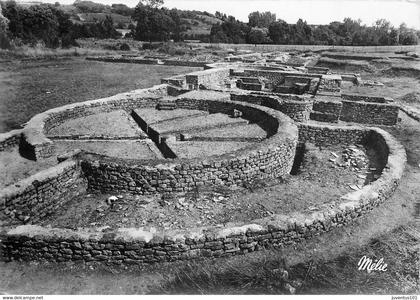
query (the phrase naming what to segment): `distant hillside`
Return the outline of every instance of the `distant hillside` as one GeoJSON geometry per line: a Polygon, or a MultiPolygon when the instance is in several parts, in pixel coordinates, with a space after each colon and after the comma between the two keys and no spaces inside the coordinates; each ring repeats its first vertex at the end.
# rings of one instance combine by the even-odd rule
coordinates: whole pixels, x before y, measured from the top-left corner
{"type": "Polygon", "coordinates": [[[124,16],[119,14],[113,13],[78,13],[77,16],[77,21],[79,21],[83,23],[92,23],[105,20],[106,17],[109,16],[112,18],[114,25],[118,28],[128,28],[128,25],[133,22],[132,21],[130,16],[124,16]]]}
{"type": "Polygon", "coordinates": [[[194,38],[195,36],[210,35],[210,32],[213,25],[222,23],[222,21],[211,14],[206,12],[192,11],[181,11],[181,19],[186,27],[186,31],[184,33],[186,37],[194,38]]]}
{"type": "MultiPolygon", "coordinates": [[[[75,23],[91,23],[104,20],[107,15],[111,17],[116,27],[120,29],[127,29],[131,23],[135,24],[131,18],[135,8],[131,8],[123,4],[104,5],[90,1],[77,1],[71,5],[60,5],[59,8],[71,15],[71,20],[75,23]]],[[[213,25],[222,23],[222,21],[212,14],[206,12],[177,10],[180,15],[182,22],[186,29],[182,34],[187,38],[194,38],[198,36],[209,36],[213,25]]]]}

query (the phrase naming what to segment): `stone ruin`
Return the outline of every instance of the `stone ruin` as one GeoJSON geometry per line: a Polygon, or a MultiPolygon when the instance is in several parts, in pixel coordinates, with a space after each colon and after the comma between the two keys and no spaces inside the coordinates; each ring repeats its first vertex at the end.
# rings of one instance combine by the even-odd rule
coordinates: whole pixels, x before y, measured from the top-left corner
{"type": "MultiPolygon", "coordinates": [[[[405,150],[388,132],[370,125],[397,125],[399,108],[391,99],[381,97],[353,95],[341,92],[343,84],[362,84],[358,74],[332,74],[329,69],[296,64],[289,65],[267,56],[261,66],[262,55],[245,55],[214,64],[201,64],[205,70],[163,79],[161,85],[125,93],[102,99],[72,104],[52,109],[33,117],[24,128],[0,135],[0,156],[17,148],[23,156],[40,163],[53,160],[59,162],[0,189],[2,255],[5,259],[64,261],[104,261],[119,264],[138,264],[206,257],[228,256],[292,244],[344,225],[373,209],[392,195],[402,176],[406,160],[405,150]],[[308,142],[324,147],[342,144],[370,144],[380,158],[380,175],[372,181],[342,196],[333,203],[324,204],[311,211],[298,211],[290,215],[276,214],[260,219],[225,225],[168,230],[157,228],[58,228],[38,225],[44,218],[67,203],[72,198],[84,193],[125,193],[133,195],[167,195],[173,193],[190,191],[209,183],[226,187],[241,186],[254,179],[278,178],[291,172],[299,146],[308,142]],[[116,153],[107,152],[106,147],[86,148],[86,142],[119,145],[116,153]],[[94,125],[113,117],[118,127],[115,132],[107,125],[94,125]],[[85,127],[93,126],[94,130],[86,132],[76,126],[82,117],[85,127]],[[213,143],[211,147],[194,148],[198,143],[213,143]],[[137,156],[123,152],[130,144],[137,156]],[[236,148],[235,143],[245,143],[236,148]]],[[[120,58],[93,58],[106,61],[148,63],[152,59],[120,58]]],[[[354,149],[347,154],[348,164],[358,152],[354,149]]]]}

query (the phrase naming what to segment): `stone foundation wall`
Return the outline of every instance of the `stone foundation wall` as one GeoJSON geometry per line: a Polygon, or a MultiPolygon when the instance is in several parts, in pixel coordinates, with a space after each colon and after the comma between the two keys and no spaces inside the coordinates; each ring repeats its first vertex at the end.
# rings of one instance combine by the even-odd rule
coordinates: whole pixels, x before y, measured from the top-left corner
{"type": "Polygon", "coordinates": [[[325,113],[333,114],[339,116],[341,112],[342,108],[343,105],[341,101],[337,101],[319,100],[315,100],[313,104],[313,110],[325,113]]]}
{"type": "Polygon", "coordinates": [[[299,142],[309,142],[313,143],[318,146],[328,146],[342,144],[346,145],[353,144],[362,144],[366,143],[367,139],[370,135],[370,130],[362,130],[358,127],[348,127],[350,128],[335,126],[337,125],[318,125],[298,124],[299,130],[299,142]]]}
{"type": "Polygon", "coordinates": [[[281,105],[279,110],[294,120],[300,122],[305,122],[309,120],[310,113],[313,105],[312,101],[283,101],[281,105]]]}
{"type": "Polygon", "coordinates": [[[201,61],[194,61],[176,60],[164,59],[163,61],[164,65],[179,66],[198,67],[203,68],[211,62],[201,61]]]}
{"type": "Polygon", "coordinates": [[[313,110],[310,114],[310,119],[313,120],[323,122],[327,122],[336,123],[339,121],[342,108],[342,102],[340,101],[322,100],[315,100],[313,104],[313,110]]]}
{"type": "Polygon", "coordinates": [[[306,66],[306,67],[308,71],[308,73],[323,74],[328,74],[329,70],[329,68],[317,67],[306,66]]]}
{"type": "Polygon", "coordinates": [[[142,64],[163,65],[178,66],[199,67],[203,67],[210,63],[205,61],[187,61],[183,60],[163,59],[158,59],[135,57],[111,56],[105,57],[87,57],[86,60],[99,61],[107,62],[130,63],[142,64]]]}
{"type": "Polygon", "coordinates": [[[211,69],[190,73],[186,75],[186,82],[187,86],[191,89],[210,89],[214,87],[217,88],[225,86],[225,81],[229,79],[230,74],[230,70],[226,68],[221,68],[217,69],[211,69]]]}
{"type": "Polygon", "coordinates": [[[284,77],[284,84],[287,86],[292,86],[296,83],[301,83],[306,84],[310,85],[309,84],[311,80],[312,79],[304,76],[294,75],[288,75],[284,77]]]}
{"type": "Polygon", "coordinates": [[[241,89],[248,90],[261,91],[263,86],[261,83],[255,82],[245,82],[244,80],[240,79],[236,81],[236,86],[241,89]]]}
{"type": "MultiPolygon", "coordinates": [[[[85,190],[108,192],[127,192],[138,194],[180,192],[208,183],[238,185],[255,178],[265,178],[281,176],[290,172],[298,143],[310,142],[320,146],[361,143],[368,144],[375,149],[381,164],[382,174],[379,179],[357,191],[351,192],[330,203],[320,205],[312,212],[296,212],[289,215],[276,214],[266,218],[243,222],[226,224],[222,227],[204,227],[173,231],[154,231],[141,228],[102,229],[98,228],[75,230],[24,225],[13,228],[2,228],[0,233],[1,255],[6,259],[64,261],[101,261],[119,264],[138,264],[206,257],[228,256],[299,243],[311,237],[345,225],[374,208],[391,196],[403,174],[406,158],[405,149],[391,135],[381,129],[350,126],[312,125],[301,123],[296,127],[291,120],[276,110],[288,110],[299,121],[299,112],[306,112],[311,103],[294,99],[298,103],[265,95],[242,96],[245,102],[259,104],[273,109],[233,101],[192,99],[185,96],[175,100],[177,107],[229,113],[235,108],[243,113],[243,117],[251,121],[265,119],[271,137],[256,146],[202,160],[163,160],[147,161],[118,159],[80,152],[73,157],[77,161],[69,160],[3,189],[0,194],[1,211],[18,222],[34,224],[85,190]]],[[[134,97],[130,94],[77,104],[51,110],[32,119],[23,131],[24,146],[33,151],[36,158],[51,155],[53,148],[50,141],[45,137],[45,131],[65,120],[89,113],[89,108],[109,110],[125,108],[129,109],[156,104],[156,100],[168,90],[167,85],[156,88],[156,95],[134,97]]],[[[365,121],[369,119],[384,123],[389,116],[394,117],[394,107],[389,105],[363,102],[343,101],[343,114],[350,119],[365,121]]],[[[223,82],[225,73],[217,71],[190,76],[191,83],[197,87],[223,82]]],[[[6,148],[17,143],[17,135],[12,135],[10,141],[4,143],[6,148]]]]}
{"type": "MultiPolygon", "coordinates": [[[[83,155],[79,157],[83,171],[88,181],[90,190],[104,192],[128,192],[138,194],[147,194],[181,192],[187,191],[206,183],[221,184],[229,186],[242,184],[257,178],[273,178],[290,173],[293,164],[298,135],[297,128],[290,119],[275,110],[231,101],[215,100],[200,100],[188,98],[181,98],[176,100],[177,107],[184,109],[196,109],[229,114],[235,109],[242,112],[242,117],[250,121],[257,121],[266,120],[265,125],[270,137],[256,146],[245,148],[219,156],[210,157],[204,161],[200,159],[188,160],[174,160],[169,163],[165,161],[129,161],[112,158],[106,158],[96,155],[83,155]]],[[[158,140],[160,136],[150,137],[154,140],[158,140]]]]}
{"type": "MultiPolygon", "coordinates": [[[[301,122],[305,122],[309,119],[310,113],[312,109],[312,101],[308,99],[294,100],[289,100],[286,96],[284,100],[279,97],[267,95],[249,94],[238,94],[232,93],[230,98],[234,101],[238,101],[255,104],[271,108],[282,112],[295,121],[301,122]]],[[[297,97],[288,97],[291,99],[297,99],[297,97]]]]}
{"type": "Polygon", "coordinates": [[[39,159],[48,158],[55,155],[55,147],[51,140],[45,137],[49,130],[61,124],[67,120],[81,117],[93,114],[99,112],[108,112],[120,109],[130,110],[134,108],[148,107],[156,105],[158,99],[167,95],[168,90],[168,86],[164,84],[147,89],[136,90],[128,93],[119,94],[111,97],[95,100],[72,104],[52,109],[37,115],[30,120],[23,130],[23,147],[30,157],[34,159],[39,159]]]}
{"type": "Polygon", "coordinates": [[[333,74],[331,75],[322,75],[318,89],[319,92],[340,92],[341,90],[341,85],[342,79],[340,75],[333,74]]]}
{"type": "Polygon", "coordinates": [[[277,85],[281,85],[284,81],[285,74],[283,74],[283,72],[271,70],[267,70],[247,69],[249,70],[244,70],[244,75],[248,77],[263,77],[269,80],[271,84],[275,86],[277,85]]]}
{"type": "Polygon", "coordinates": [[[10,149],[19,146],[20,142],[21,142],[22,130],[13,130],[6,133],[1,133],[0,136],[0,152],[9,150],[10,149]]]}
{"type": "Polygon", "coordinates": [[[324,113],[316,111],[312,111],[311,113],[310,111],[310,120],[318,121],[321,122],[334,123],[338,123],[339,119],[339,115],[328,113],[324,113]]]}
{"type": "Polygon", "coordinates": [[[391,98],[386,97],[370,96],[354,94],[342,94],[341,97],[342,99],[352,101],[359,101],[377,103],[386,103],[393,102],[393,99],[391,98]]]}
{"type": "Polygon", "coordinates": [[[269,80],[270,82],[273,86],[277,86],[282,85],[285,81],[285,77],[288,76],[298,76],[301,80],[306,81],[305,78],[307,78],[309,82],[312,79],[321,77],[321,75],[317,74],[305,74],[293,72],[288,72],[281,70],[275,70],[253,69],[245,69],[242,76],[253,77],[263,77],[269,80]]]}
{"type": "Polygon", "coordinates": [[[364,124],[389,125],[389,126],[396,125],[398,121],[399,106],[385,103],[365,102],[364,96],[356,101],[344,100],[339,101],[335,100],[315,100],[313,104],[313,110],[310,115],[310,119],[323,122],[338,122],[339,120],[347,122],[352,122],[364,124]]]}
{"type": "Polygon", "coordinates": [[[398,120],[399,107],[395,105],[376,103],[361,102],[347,101],[342,101],[343,105],[340,120],[350,122],[354,122],[364,124],[369,124],[386,125],[391,126],[397,124],[398,120]]]}
{"type": "Polygon", "coordinates": [[[89,230],[85,229],[73,230],[43,227],[27,225],[18,227],[3,233],[2,240],[3,255],[6,259],[27,260],[71,261],[100,261],[118,264],[139,264],[188,259],[200,257],[216,257],[236,255],[273,247],[280,247],[301,242],[308,238],[344,225],[373,209],[388,198],[394,191],[403,173],[406,160],[404,148],[385,131],[373,128],[363,129],[359,127],[345,127],[335,128],[331,126],[316,126],[300,125],[300,139],[320,144],[337,144],[337,131],[344,135],[343,140],[354,142],[361,141],[369,134],[371,140],[376,139],[377,154],[383,155],[384,169],[381,178],[357,191],[349,193],[331,203],[321,205],[313,212],[303,213],[297,212],[290,215],[276,215],[244,223],[229,224],[221,228],[211,227],[172,231],[148,231],[144,229],[126,228],[103,231],[96,229],[89,230]]]}
{"type": "Polygon", "coordinates": [[[5,188],[0,191],[0,209],[4,214],[17,221],[27,223],[37,222],[50,213],[52,213],[73,197],[85,191],[87,187],[86,182],[83,178],[80,166],[74,161],[66,161],[58,165],[29,177],[5,188]]]}

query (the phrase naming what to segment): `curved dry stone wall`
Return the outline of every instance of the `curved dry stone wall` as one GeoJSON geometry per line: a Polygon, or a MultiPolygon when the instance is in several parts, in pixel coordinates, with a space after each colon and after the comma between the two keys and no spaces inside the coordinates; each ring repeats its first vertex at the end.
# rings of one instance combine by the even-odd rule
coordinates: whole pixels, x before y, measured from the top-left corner
{"type": "Polygon", "coordinates": [[[175,231],[146,231],[142,229],[124,228],[109,231],[96,229],[82,229],[74,230],[54,228],[46,228],[34,225],[22,225],[3,233],[3,256],[9,259],[67,261],[71,260],[90,261],[105,261],[117,264],[137,264],[188,259],[199,257],[216,257],[242,254],[270,247],[279,247],[300,242],[312,236],[346,224],[365,213],[371,210],[389,197],[396,187],[403,173],[406,157],[404,148],[387,132],[374,128],[347,127],[319,126],[300,126],[300,139],[322,145],[338,143],[336,129],[354,142],[363,143],[368,135],[370,140],[374,139],[377,152],[385,156],[382,160],[385,164],[381,178],[357,191],[346,194],[335,202],[322,205],[316,211],[309,213],[296,213],[289,215],[275,215],[262,219],[254,220],[246,224],[228,224],[222,228],[209,227],[175,231]]]}
{"type": "MultiPolygon", "coordinates": [[[[18,146],[38,159],[55,155],[54,143],[45,136],[48,130],[66,120],[100,111],[141,108],[154,106],[160,98],[170,95],[180,95],[174,102],[178,108],[230,113],[235,109],[243,113],[243,117],[251,121],[267,119],[266,125],[270,137],[256,145],[234,152],[201,160],[132,160],[114,159],[94,154],[80,152],[69,157],[56,166],[32,176],[0,191],[0,201],[2,212],[22,225],[11,228],[1,228],[0,236],[2,255],[5,259],[67,261],[71,260],[90,261],[105,261],[117,264],[137,264],[186,259],[197,257],[215,257],[242,254],[270,247],[279,247],[300,242],[310,237],[346,224],[377,206],[392,194],[402,176],[406,160],[405,150],[391,135],[381,129],[350,126],[316,125],[305,123],[314,112],[330,114],[338,120],[343,116],[363,123],[370,117],[382,124],[387,116],[394,117],[395,108],[384,103],[344,100],[339,107],[297,96],[287,95],[275,97],[264,94],[227,94],[231,99],[226,101],[226,91],[208,99],[200,99],[179,88],[164,84],[150,89],[131,92],[103,99],[74,104],[50,110],[33,118],[23,130],[0,136],[0,151],[18,146]],[[172,231],[138,228],[105,229],[95,228],[63,229],[36,226],[37,221],[64,204],[73,197],[87,190],[105,192],[116,191],[145,194],[185,191],[208,182],[229,185],[237,185],[256,177],[261,178],[276,177],[291,172],[296,147],[299,143],[310,142],[320,146],[355,143],[367,144],[374,149],[380,158],[382,174],[379,179],[357,191],[351,192],[310,212],[296,212],[289,215],[277,215],[241,223],[229,223],[222,227],[203,227],[172,231]],[[369,105],[375,105],[374,116],[364,112],[369,105]],[[283,112],[300,123],[295,124],[279,111],[283,112]]],[[[229,75],[225,69],[215,69],[191,74],[186,80],[192,88],[209,87],[214,84],[222,87],[229,75]]],[[[256,76],[262,72],[274,81],[285,75],[279,72],[256,70],[256,76]]],[[[165,143],[166,137],[161,137],[156,131],[156,139],[165,143]]]]}
{"type": "Polygon", "coordinates": [[[231,93],[231,100],[245,102],[267,107],[275,109],[280,111],[288,116],[295,121],[300,122],[304,122],[308,121],[313,104],[311,99],[299,96],[292,95],[288,95],[288,97],[283,97],[262,93],[231,93]]]}
{"type": "Polygon", "coordinates": [[[87,188],[87,184],[81,171],[79,163],[70,160],[31,176],[5,188],[0,191],[0,210],[7,216],[12,219],[25,223],[33,223],[41,219],[52,212],[56,210],[72,198],[85,192],[87,188]]]}
{"type": "Polygon", "coordinates": [[[223,155],[209,158],[205,160],[200,159],[190,160],[153,161],[145,162],[108,159],[95,155],[81,155],[77,158],[81,160],[83,171],[89,183],[89,189],[96,192],[129,192],[137,194],[146,194],[180,192],[187,191],[206,183],[221,184],[229,186],[238,185],[256,178],[272,178],[281,176],[289,173],[292,167],[295,154],[298,137],[297,127],[288,118],[277,111],[270,109],[231,101],[215,100],[200,100],[188,98],[176,99],[176,107],[184,109],[196,109],[205,110],[213,113],[218,112],[229,113],[236,109],[242,112],[242,117],[251,121],[266,120],[267,131],[272,134],[270,138],[261,142],[255,146],[243,149],[223,155]]]}
{"type": "Polygon", "coordinates": [[[19,145],[21,141],[22,131],[23,130],[12,130],[12,131],[5,133],[0,134],[0,152],[13,148],[19,145]]]}
{"type": "Polygon", "coordinates": [[[22,147],[27,156],[37,160],[51,157],[55,155],[55,150],[54,143],[46,137],[47,132],[55,126],[57,126],[67,120],[89,115],[99,112],[107,112],[120,109],[124,109],[129,111],[134,108],[149,107],[156,105],[158,99],[164,96],[168,95],[168,85],[164,84],[145,89],[137,90],[127,93],[119,94],[111,97],[79,103],[76,103],[52,109],[33,117],[27,124],[23,130],[23,134],[22,147]]]}

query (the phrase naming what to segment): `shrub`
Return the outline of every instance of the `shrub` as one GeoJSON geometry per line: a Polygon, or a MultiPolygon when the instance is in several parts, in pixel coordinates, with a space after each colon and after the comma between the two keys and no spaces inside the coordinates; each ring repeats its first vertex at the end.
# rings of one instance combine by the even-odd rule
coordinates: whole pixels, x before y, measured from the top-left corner
{"type": "Polygon", "coordinates": [[[119,50],[119,47],[116,45],[110,44],[112,45],[105,45],[102,47],[106,50],[111,50],[115,51],[119,50]]]}
{"type": "Polygon", "coordinates": [[[122,43],[120,46],[120,50],[124,51],[128,51],[130,50],[130,46],[126,43],[122,43]]]}
{"type": "Polygon", "coordinates": [[[2,32],[0,32],[0,49],[10,49],[11,47],[10,41],[9,40],[6,34],[2,32]]]}
{"type": "Polygon", "coordinates": [[[145,43],[142,45],[142,49],[145,50],[155,50],[160,48],[163,44],[161,43],[145,43]]]}
{"type": "Polygon", "coordinates": [[[68,48],[73,46],[76,47],[80,47],[80,46],[76,41],[71,35],[66,35],[62,37],[62,47],[64,48],[68,48]]]}

